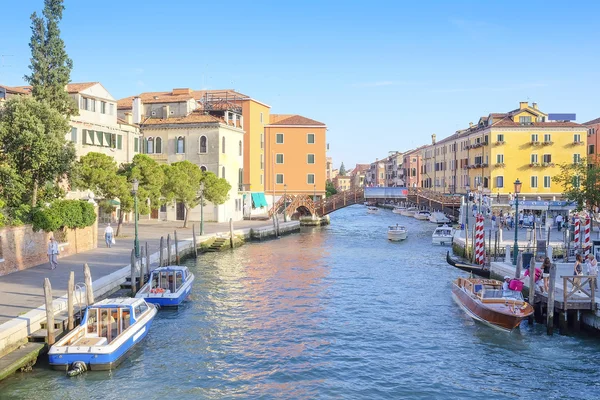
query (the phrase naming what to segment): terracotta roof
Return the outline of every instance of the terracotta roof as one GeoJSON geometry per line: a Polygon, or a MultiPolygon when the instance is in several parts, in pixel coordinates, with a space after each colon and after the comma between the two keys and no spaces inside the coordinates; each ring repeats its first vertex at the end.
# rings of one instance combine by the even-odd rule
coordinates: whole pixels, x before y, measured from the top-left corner
{"type": "Polygon", "coordinates": [[[67,86],[67,92],[70,93],[78,93],[95,85],[99,83],[100,82],[87,82],[85,83],[69,83],[67,86]]]}
{"type": "Polygon", "coordinates": [[[166,103],[183,102],[192,99],[199,101],[205,99],[209,95],[210,100],[220,100],[232,102],[239,101],[249,97],[232,89],[216,90],[194,90],[187,88],[176,88],[171,91],[153,92],[146,92],[142,93],[137,96],[131,96],[124,98],[118,100],[117,105],[118,109],[124,110],[132,108],[132,102],[135,97],[140,97],[143,103],[147,104],[158,103],[166,103]]]}
{"type": "Polygon", "coordinates": [[[280,115],[276,114],[271,114],[271,125],[317,125],[325,127],[326,126],[324,123],[317,121],[298,115],[285,116],[287,118],[280,118],[280,115]],[[277,122],[273,122],[274,119],[277,122]]]}
{"type": "Polygon", "coordinates": [[[517,122],[515,122],[510,119],[506,118],[493,124],[493,127],[521,127],[525,128],[530,127],[583,127],[583,125],[573,122],[533,122],[529,125],[523,125],[517,122]]]}
{"type": "Polygon", "coordinates": [[[581,125],[587,125],[585,126],[590,125],[599,124],[600,122],[600,118],[595,118],[597,119],[594,119],[590,121],[584,123],[581,125]]]}
{"type": "Polygon", "coordinates": [[[145,126],[149,125],[172,124],[183,124],[206,123],[225,123],[225,121],[212,115],[208,115],[198,111],[195,111],[184,117],[176,117],[164,119],[151,118],[145,121],[143,125],[145,126]]]}
{"type": "Polygon", "coordinates": [[[30,94],[31,90],[31,87],[13,87],[2,85],[0,85],[1,88],[3,88],[9,93],[19,94],[26,95],[30,94]]]}
{"type": "Polygon", "coordinates": [[[139,124],[130,123],[127,121],[121,118],[118,118],[117,116],[117,123],[121,124],[122,125],[127,125],[135,127],[139,126],[137,125],[139,124]]]}
{"type": "Polygon", "coordinates": [[[284,119],[286,119],[293,116],[293,114],[270,114],[270,124],[274,124],[284,119]]]}

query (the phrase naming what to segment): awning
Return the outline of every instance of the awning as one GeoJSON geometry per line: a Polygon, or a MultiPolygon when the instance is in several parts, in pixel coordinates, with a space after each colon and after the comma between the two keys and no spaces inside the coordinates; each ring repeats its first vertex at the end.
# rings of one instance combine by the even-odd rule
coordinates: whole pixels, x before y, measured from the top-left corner
{"type": "Polygon", "coordinates": [[[110,200],[107,202],[111,205],[116,206],[120,205],[120,201],[116,200],[112,199],[114,200],[110,200]]]}
{"type": "Polygon", "coordinates": [[[263,192],[261,192],[251,193],[253,205],[253,208],[258,208],[267,207],[268,205],[265,196],[263,192]]]}

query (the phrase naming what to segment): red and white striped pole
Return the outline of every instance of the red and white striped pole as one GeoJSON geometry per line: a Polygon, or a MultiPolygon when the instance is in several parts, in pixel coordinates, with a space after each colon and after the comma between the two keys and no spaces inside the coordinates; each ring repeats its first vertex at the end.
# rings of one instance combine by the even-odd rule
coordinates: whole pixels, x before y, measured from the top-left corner
{"type": "Polygon", "coordinates": [[[574,235],[574,248],[577,249],[580,247],[580,221],[578,217],[577,216],[575,220],[574,235]]]}
{"type": "Polygon", "coordinates": [[[484,229],[484,219],[482,214],[478,214],[476,218],[476,263],[480,265],[485,262],[485,249],[484,244],[485,246],[484,229]]]}
{"type": "Polygon", "coordinates": [[[590,253],[590,248],[591,244],[590,240],[591,220],[589,216],[590,215],[586,216],[584,231],[584,241],[583,245],[585,257],[586,256],[590,253]]]}

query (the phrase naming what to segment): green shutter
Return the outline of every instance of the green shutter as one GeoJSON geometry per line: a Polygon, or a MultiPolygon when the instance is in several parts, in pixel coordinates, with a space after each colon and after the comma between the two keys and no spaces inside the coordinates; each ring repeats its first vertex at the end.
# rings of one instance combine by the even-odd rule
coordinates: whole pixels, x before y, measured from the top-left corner
{"type": "Polygon", "coordinates": [[[107,132],[105,132],[104,135],[104,146],[109,147],[111,147],[112,143],[111,138],[111,134],[107,132]]]}
{"type": "Polygon", "coordinates": [[[103,145],[103,133],[99,131],[96,131],[96,143],[94,144],[101,146],[103,145]]]}
{"type": "Polygon", "coordinates": [[[134,152],[139,152],[139,138],[134,138],[134,152]]]}
{"type": "Polygon", "coordinates": [[[87,130],[83,129],[82,132],[82,142],[83,144],[87,144],[88,141],[87,130]]]}
{"type": "Polygon", "coordinates": [[[122,148],[122,135],[117,135],[117,149],[121,150],[122,148]]]}

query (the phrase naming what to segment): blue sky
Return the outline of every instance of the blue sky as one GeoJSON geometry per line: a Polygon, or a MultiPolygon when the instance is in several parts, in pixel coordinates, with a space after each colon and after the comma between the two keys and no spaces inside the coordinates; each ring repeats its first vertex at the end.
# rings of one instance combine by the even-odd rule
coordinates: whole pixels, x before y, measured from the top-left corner
{"type": "MultiPolygon", "coordinates": [[[[328,124],[328,140],[336,168],[344,160],[346,167],[384,157],[390,150],[404,151],[428,142],[433,132],[440,139],[492,112],[503,112],[516,108],[519,101],[536,101],[543,112],[576,112],[578,123],[600,117],[599,94],[600,3],[481,1],[362,2],[304,1],[300,2],[164,0],[106,0],[99,2],[65,0],[66,9],[61,27],[68,53],[74,62],[72,82],[101,81],[115,98],[181,87],[221,89],[233,88],[272,106],[272,113],[296,113],[328,124]]],[[[29,63],[30,13],[43,8],[43,0],[2,1],[2,33],[0,44],[0,84],[21,85],[29,63]]]]}

